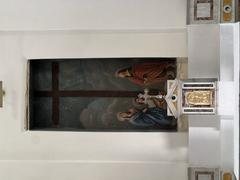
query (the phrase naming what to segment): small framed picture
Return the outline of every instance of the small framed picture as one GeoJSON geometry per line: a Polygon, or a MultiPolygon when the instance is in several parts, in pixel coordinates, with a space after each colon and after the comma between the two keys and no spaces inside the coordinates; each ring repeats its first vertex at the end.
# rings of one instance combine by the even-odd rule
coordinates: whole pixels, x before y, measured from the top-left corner
{"type": "Polygon", "coordinates": [[[210,168],[194,167],[190,167],[188,170],[189,175],[188,178],[190,180],[219,180],[220,174],[220,169],[218,168],[210,168]]]}
{"type": "Polygon", "coordinates": [[[219,23],[220,21],[220,6],[219,1],[215,0],[189,0],[189,5],[188,10],[189,8],[188,19],[188,23],[191,24],[196,24],[213,23],[219,23]]]}

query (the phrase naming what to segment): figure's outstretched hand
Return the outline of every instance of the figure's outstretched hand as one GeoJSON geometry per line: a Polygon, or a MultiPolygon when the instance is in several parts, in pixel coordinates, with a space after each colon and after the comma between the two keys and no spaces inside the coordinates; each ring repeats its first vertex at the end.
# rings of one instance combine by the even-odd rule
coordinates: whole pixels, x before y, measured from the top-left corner
{"type": "Polygon", "coordinates": [[[147,85],[148,84],[148,80],[145,76],[144,80],[144,84],[147,85]]]}

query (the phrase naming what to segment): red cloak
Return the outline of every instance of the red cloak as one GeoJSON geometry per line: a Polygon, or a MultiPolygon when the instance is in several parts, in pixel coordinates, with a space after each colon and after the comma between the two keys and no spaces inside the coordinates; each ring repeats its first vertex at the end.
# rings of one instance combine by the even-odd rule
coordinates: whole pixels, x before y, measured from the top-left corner
{"type": "Polygon", "coordinates": [[[157,62],[153,63],[146,63],[134,64],[132,67],[132,77],[127,78],[134,83],[143,86],[148,85],[156,83],[167,80],[168,78],[167,73],[163,73],[164,70],[166,71],[165,69],[170,66],[174,66],[176,64],[174,63],[164,62],[158,63],[160,62],[157,62]],[[162,72],[163,74],[161,75],[162,72]]]}

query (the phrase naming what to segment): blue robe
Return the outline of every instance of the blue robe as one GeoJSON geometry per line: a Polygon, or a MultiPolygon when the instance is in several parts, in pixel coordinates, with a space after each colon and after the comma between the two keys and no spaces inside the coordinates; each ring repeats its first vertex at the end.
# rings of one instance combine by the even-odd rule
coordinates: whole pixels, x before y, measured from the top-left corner
{"type": "Polygon", "coordinates": [[[174,117],[168,116],[167,117],[166,111],[160,108],[154,107],[150,108],[148,108],[146,112],[144,112],[140,111],[135,114],[134,115],[130,121],[131,124],[141,127],[161,126],[172,126],[176,124],[176,120],[174,117]]]}

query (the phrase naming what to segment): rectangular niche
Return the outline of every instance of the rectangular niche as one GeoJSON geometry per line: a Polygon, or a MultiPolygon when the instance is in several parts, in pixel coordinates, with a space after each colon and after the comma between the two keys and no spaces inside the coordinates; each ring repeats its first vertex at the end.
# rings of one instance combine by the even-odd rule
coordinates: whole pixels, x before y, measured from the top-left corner
{"type": "Polygon", "coordinates": [[[219,168],[215,168],[199,167],[189,167],[188,172],[188,180],[219,180],[220,178],[220,170],[219,168]]]}
{"type": "Polygon", "coordinates": [[[220,21],[220,1],[216,0],[188,0],[188,24],[196,24],[215,23],[219,23],[220,21]]]}
{"type": "Polygon", "coordinates": [[[177,120],[172,117],[166,117],[166,106],[165,102],[158,103],[151,106],[139,103],[135,100],[138,94],[143,92],[144,88],[148,88],[153,95],[160,93],[166,93],[166,85],[168,79],[175,79],[177,74],[177,65],[176,58],[98,58],[94,59],[35,59],[29,60],[28,105],[28,111],[27,130],[34,130],[69,131],[158,131],[177,131],[177,120]]]}

